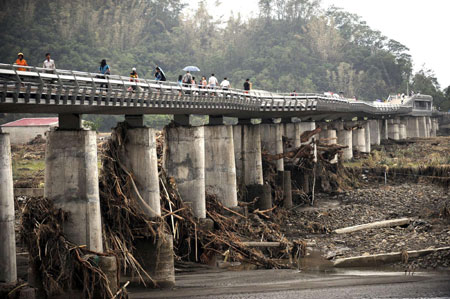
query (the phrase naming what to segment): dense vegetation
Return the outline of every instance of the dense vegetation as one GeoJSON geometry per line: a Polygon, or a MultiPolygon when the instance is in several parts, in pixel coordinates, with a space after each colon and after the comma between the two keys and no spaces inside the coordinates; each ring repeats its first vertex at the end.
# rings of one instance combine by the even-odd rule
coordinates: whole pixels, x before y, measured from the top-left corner
{"type": "Polygon", "coordinates": [[[450,108],[449,90],[442,92],[432,71],[424,70],[416,74],[412,74],[412,60],[407,47],[372,29],[358,16],[334,7],[324,10],[320,6],[320,0],[259,0],[259,16],[245,21],[237,15],[225,21],[213,19],[202,1],[195,12],[184,14],[184,5],[181,0],[158,1],[154,0],[71,0],[5,0],[0,2],[0,62],[13,62],[18,51],[23,52],[30,65],[41,65],[45,52],[51,52],[58,68],[96,71],[101,59],[106,58],[114,73],[127,75],[134,65],[141,76],[152,79],[154,66],[159,65],[166,71],[169,80],[175,80],[185,65],[197,65],[205,76],[213,72],[220,78],[227,76],[235,87],[241,88],[245,78],[250,78],[255,88],[275,91],[320,92],[326,91],[343,92],[346,96],[370,100],[385,98],[391,93],[406,93],[408,82],[410,90],[430,94],[435,97],[435,102],[446,110],[450,108]]]}

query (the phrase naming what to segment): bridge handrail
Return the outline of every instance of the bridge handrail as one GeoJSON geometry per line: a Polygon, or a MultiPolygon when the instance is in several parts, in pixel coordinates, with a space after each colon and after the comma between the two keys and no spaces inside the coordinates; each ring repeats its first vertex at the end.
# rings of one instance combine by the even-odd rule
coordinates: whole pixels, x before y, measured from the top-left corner
{"type": "MultiPolygon", "coordinates": [[[[359,101],[317,93],[275,93],[263,91],[246,91],[234,88],[225,89],[219,88],[199,88],[198,84],[192,85],[169,81],[157,81],[153,79],[139,78],[130,80],[129,76],[115,75],[106,75],[97,73],[59,69],[51,70],[33,66],[25,66],[0,63],[0,82],[4,76],[10,78],[9,84],[22,83],[23,78],[35,78],[42,87],[47,80],[56,87],[63,88],[65,82],[71,82],[79,89],[81,84],[91,84],[91,89],[107,91],[109,93],[118,91],[122,93],[127,91],[129,87],[139,87],[143,89],[155,90],[165,94],[182,94],[187,97],[204,96],[218,96],[224,99],[225,104],[233,104],[240,101],[240,106],[246,109],[258,110],[289,109],[293,107],[315,105],[319,107],[341,107],[340,109],[357,109],[364,112],[376,113],[393,112],[412,107],[409,102],[402,105],[382,102],[359,101]],[[102,89],[101,84],[109,86],[102,89]],[[18,71],[22,67],[27,71],[18,71]]],[[[433,98],[425,95],[416,95],[415,97],[428,100],[433,98]]],[[[3,85],[8,84],[5,80],[3,85]]]]}

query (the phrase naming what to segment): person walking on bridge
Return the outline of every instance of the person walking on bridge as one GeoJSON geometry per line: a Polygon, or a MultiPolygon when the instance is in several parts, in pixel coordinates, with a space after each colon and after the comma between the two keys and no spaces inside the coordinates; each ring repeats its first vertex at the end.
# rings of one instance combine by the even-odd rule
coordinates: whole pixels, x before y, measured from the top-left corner
{"type": "MultiPolygon", "coordinates": [[[[183,87],[189,88],[191,86],[193,77],[192,76],[188,70],[183,77],[182,79],[183,85],[183,87]]],[[[187,91],[184,93],[189,94],[190,94],[190,91],[187,91]]]]}
{"type": "Polygon", "coordinates": [[[219,84],[219,83],[217,79],[214,74],[213,72],[210,77],[208,81],[209,85],[209,87],[213,89],[217,87],[219,84]]]}
{"type": "MultiPolygon", "coordinates": [[[[131,72],[130,75],[130,82],[136,82],[140,81],[138,79],[138,74],[135,67],[133,67],[131,72]]],[[[137,86],[135,85],[133,85],[127,90],[131,91],[135,91],[137,88],[137,86]]]]}
{"type": "Polygon", "coordinates": [[[227,89],[231,88],[231,84],[227,79],[227,77],[225,77],[223,81],[220,84],[221,88],[224,90],[229,90],[227,89]]]}
{"type": "Polygon", "coordinates": [[[51,72],[56,69],[55,63],[53,59],[51,59],[51,57],[50,53],[46,53],[45,56],[46,58],[43,63],[43,68],[50,71],[51,72]]]}
{"type": "MultiPolygon", "coordinates": [[[[15,62],[16,65],[24,66],[28,66],[28,65],[25,59],[24,58],[24,54],[21,52],[19,52],[18,55],[18,57],[16,61],[15,62]]],[[[28,71],[26,70],[28,69],[19,67],[18,69],[17,67],[17,71],[28,71]]]]}
{"type": "MultiPolygon", "coordinates": [[[[103,76],[97,76],[97,77],[102,79],[106,79],[106,75],[110,75],[111,69],[110,71],[110,67],[107,63],[105,59],[103,59],[100,64],[99,70],[100,72],[103,76]]],[[[100,84],[100,87],[107,87],[107,85],[105,84],[100,84]]]]}
{"type": "Polygon", "coordinates": [[[252,83],[251,83],[249,78],[247,78],[243,85],[244,89],[245,94],[246,93],[250,93],[248,92],[250,91],[252,87],[252,83]]]}
{"type": "Polygon", "coordinates": [[[166,81],[166,78],[164,73],[161,68],[157,66],[156,69],[155,75],[155,79],[157,82],[162,81],[166,81]]]}

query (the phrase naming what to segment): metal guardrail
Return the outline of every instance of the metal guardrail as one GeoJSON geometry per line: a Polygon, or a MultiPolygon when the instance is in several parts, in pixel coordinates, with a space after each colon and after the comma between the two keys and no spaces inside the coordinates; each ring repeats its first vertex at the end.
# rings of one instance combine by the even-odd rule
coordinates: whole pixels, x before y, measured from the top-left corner
{"type": "Polygon", "coordinates": [[[135,107],[175,109],[216,110],[224,110],[231,114],[238,111],[256,112],[260,113],[281,112],[323,111],[328,112],[359,112],[369,114],[387,114],[408,113],[412,108],[410,104],[404,105],[375,102],[358,101],[311,93],[281,94],[262,91],[252,91],[248,92],[239,89],[201,88],[196,86],[167,81],[162,82],[140,78],[134,81],[125,76],[56,69],[50,70],[37,67],[28,67],[6,64],[0,64],[0,112],[2,104],[82,105],[104,107],[135,107]],[[23,67],[26,71],[16,70],[23,67]]]}

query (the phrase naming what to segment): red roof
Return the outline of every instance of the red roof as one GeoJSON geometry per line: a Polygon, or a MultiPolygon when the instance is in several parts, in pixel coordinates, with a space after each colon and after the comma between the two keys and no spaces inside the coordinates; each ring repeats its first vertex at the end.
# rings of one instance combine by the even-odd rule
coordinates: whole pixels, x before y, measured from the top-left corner
{"type": "Polygon", "coordinates": [[[45,126],[58,125],[58,117],[52,117],[50,118],[22,118],[22,119],[11,122],[1,125],[3,127],[14,127],[35,126],[45,126]]]}

